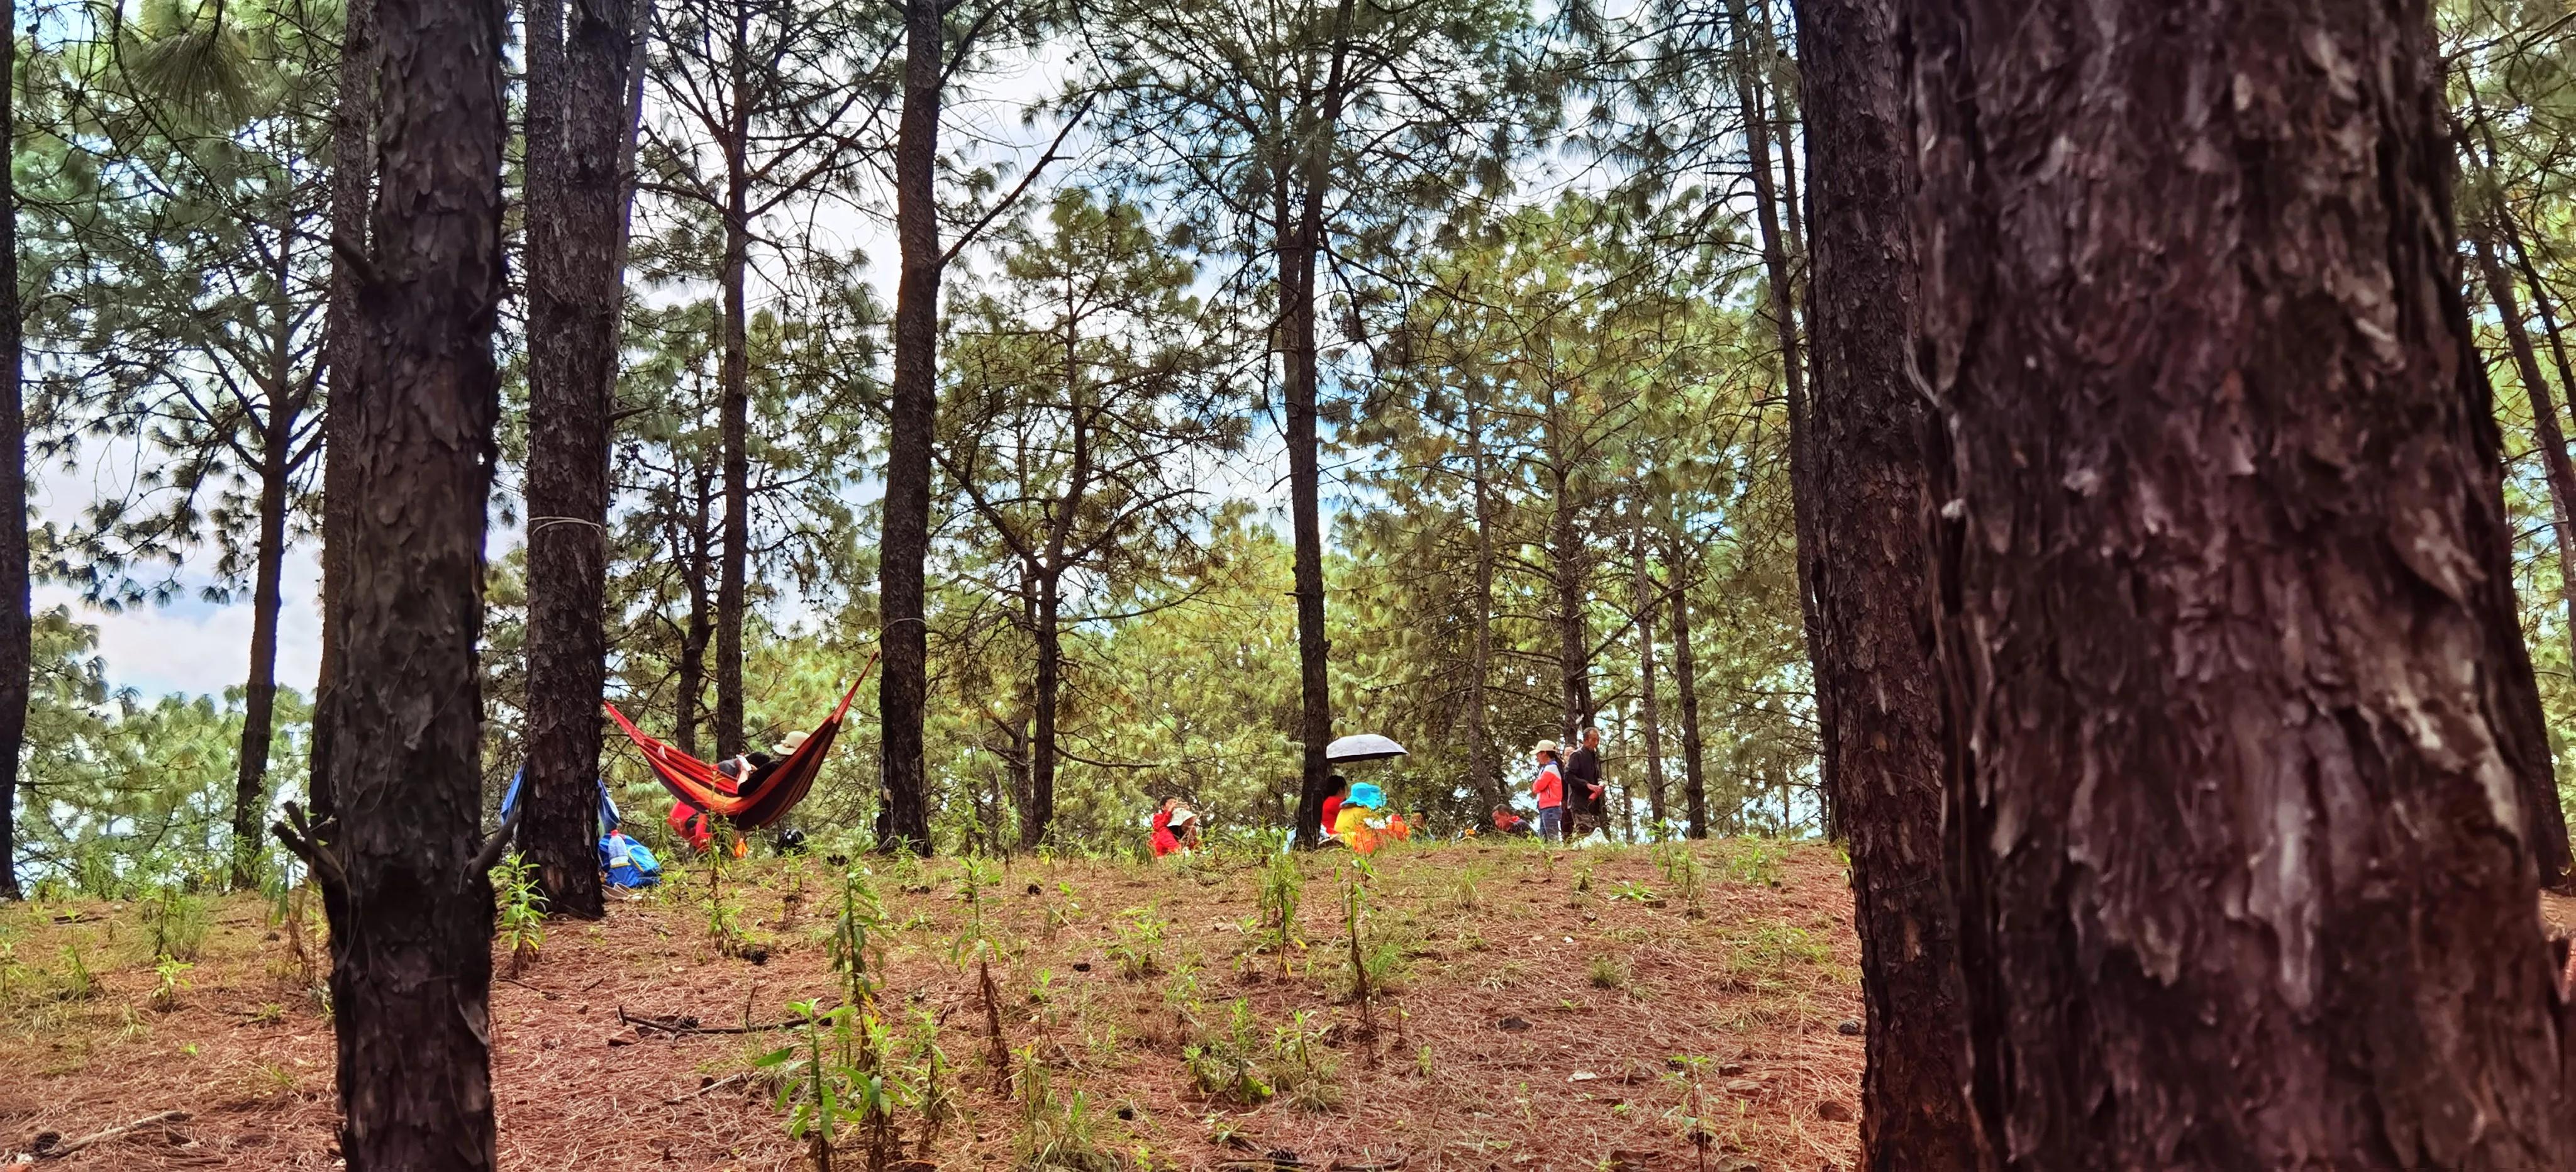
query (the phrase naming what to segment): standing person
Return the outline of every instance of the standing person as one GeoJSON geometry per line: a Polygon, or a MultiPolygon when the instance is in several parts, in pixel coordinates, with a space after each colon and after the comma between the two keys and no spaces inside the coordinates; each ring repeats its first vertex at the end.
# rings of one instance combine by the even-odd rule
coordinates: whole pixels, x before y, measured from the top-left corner
{"type": "Polygon", "coordinates": [[[1164,799],[1151,821],[1152,835],[1151,846],[1156,859],[1166,856],[1180,848],[1172,827],[1173,818],[1180,806],[1180,799],[1175,795],[1164,799]]]}
{"type": "Polygon", "coordinates": [[[1538,772],[1532,783],[1532,790],[1537,807],[1539,836],[1542,841],[1562,841],[1564,836],[1563,807],[1565,799],[1563,774],[1557,760],[1559,748],[1553,740],[1543,740],[1534,747],[1533,754],[1538,766],[1538,772]]]}
{"type": "Polygon", "coordinates": [[[1569,786],[1565,804],[1567,812],[1567,836],[1569,840],[1578,840],[1603,827],[1606,810],[1606,791],[1601,779],[1598,749],[1600,734],[1597,727],[1587,725],[1582,731],[1582,746],[1571,754],[1566,769],[1569,786]]]}

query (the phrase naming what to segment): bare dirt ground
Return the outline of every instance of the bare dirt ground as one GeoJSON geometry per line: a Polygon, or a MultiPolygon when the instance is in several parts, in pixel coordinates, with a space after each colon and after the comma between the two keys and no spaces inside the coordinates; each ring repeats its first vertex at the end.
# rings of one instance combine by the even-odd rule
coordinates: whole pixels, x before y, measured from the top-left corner
{"type": "MultiPolygon", "coordinates": [[[[869,861],[883,904],[881,1011],[898,1038],[932,1020],[960,1112],[928,1137],[915,1104],[895,1112],[904,1146],[942,1168],[1124,1168],[1795,1169],[1848,1167],[1856,1148],[1858,960],[1841,860],[1831,848],[1720,841],[1696,848],[1697,899],[1669,856],[1647,847],[1545,852],[1523,845],[1416,847],[1381,857],[1361,925],[1362,944],[1393,966],[1365,1014],[1349,993],[1348,860],[1304,856],[1299,949],[1258,947],[1262,861],[1240,856],[1186,867],[1019,861],[983,896],[1009,1066],[1036,1064],[1048,1086],[1037,1107],[989,1067],[986,1011],[974,970],[951,961],[968,916],[954,861],[916,869],[869,861]],[[1184,1051],[1231,1037],[1272,1083],[1308,1088],[1259,1101],[1201,1090],[1184,1051]],[[1310,1057],[1279,1078],[1301,1035],[1310,1057]]],[[[793,1000],[839,1000],[827,942],[842,897],[837,868],[815,858],[729,864],[720,886],[743,946],[717,946],[702,866],[594,924],[554,921],[533,963],[493,987],[493,1078],[504,1167],[792,1169],[811,1166],[755,1057],[801,1038],[800,1030],[675,1035],[620,1022],[643,1014],[732,1028],[778,1024],[793,1000]]],[[[59,1166],[89,1168],[317,1169],[335,1167],[331,1027],[296,940],[255,896],[209,901],[211,926],[192,969],[163,974],[145,905],[78,902],[1,908],[0,1068],[0,1160],[168,1111],[187,1113],[92,1145],[59,1166]],[[92,989],[79,996],[74,954],[92,989]]],[[[864,1167],[858,1143],[844,1141],[837,1164],[864,1167]]]]}

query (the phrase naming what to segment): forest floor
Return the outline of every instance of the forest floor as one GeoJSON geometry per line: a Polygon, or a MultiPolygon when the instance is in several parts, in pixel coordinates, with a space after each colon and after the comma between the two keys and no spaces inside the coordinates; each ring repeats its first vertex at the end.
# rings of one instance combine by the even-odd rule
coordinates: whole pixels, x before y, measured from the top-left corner
{"type": "MultiPolygon", "coordinates": [[[[868,863],[883,906],[870,962],[879,973],[890,1075],[917,1092],[935,1043],[952,1112],[929,1136],[915,1094],[893,1116],[906,1152],[937,1168],[1189,1169],[1795,1170],[1849,1168],[1856,1148],[1858,965],[1842,861],[1833,848],[1749,841],[1698,843],[1686,869],[1668,847],[1543,851],[1527,843],[1416,847],[1380,856],[1366,890],[1360,941],[1381,987],[1364,1008],[1351,994],[1348,856],[1300,856],[1299,946],[1282,958],[1260,931],[1267,860],[1213,857],[1187,866],[1038,861],[991,867],[979,901],[961,898],[961,863],[868,863]],[[997,954],[991,973],[1015,1084],[997,1090],[978,971],[953,959],[978,907],[997,954]],[[1277,1093],[1247,1100],[1243,1074],[1277,1093]]],[[[307,916],[281,920],[257,896],[195,903],[42,902],[0,908],[0,1162],[168,1112],[185,1112],[87,1146],[63,1167],[317,1170],[336,1166],[332,1043],[307,916]],[[152,961],[201,930],[193,969],[152,961]]],[[[534,960],[492,986],[493,1075],[503,1167],[810,1168],[810,1146],[790,1137],[769,1052],[808,1041],[802,1029],[677,1033],[634,1023],[648,1017],[710,1030],[776,1026],[799,999],[837,1003],[845,980],[829,966],[840,871],[820,858],[728,863],[713,902],[702,864],[641,897],[615,900],[604,922],[554,921],[534,960]],[[720,947],[717,908],[734,926],[720,947]]],[[[2549,899],[2542,913],[2563,931],[2576,925],[2576,900],[2549,899]]],[[[838,1165],[865,1168],[863,1146],[844,1128],[838,1165]]]]}
{"type": "MultiPolygon", "coordinates": [[[[1300,949],[1259,946],[1264,861],[1239,856],[1186,866],[1021,860],[982,896],[1009,1064],[1039,1063],[1045,1090],[997,1093],[978,972],[951,960],[969,919],[957,862],[869,863],[883,904],[880,967],[900,1077],[918,1087],[927,1058],[912,1042],[934,1020],[956,1112],[926,1144],[917,1104],[895,1114],[906,1148],[943,1168],[1301,1168],[1700,1169],[1689,1119],[1705,1119],[1706,1169],[1848,1167],[1856,1146],[1859,999],[1845,870],[1833,848],[1739,841],[1698,844],[1685,877],[1664,847],[1542,851],[1526,843],[1411,847],[1379,856],[1359,933],[1383,986],[1364,1009],[1351,995],[1347,855],[1301,856],[1300,949]],[[1184,1049],[1197,1044],[1211,1080],[1238,1090],[1204,1092],[1184,1049]],[[1279,1092],[1247,1102],[1239,1072],[1279,1092]]],[[[776,1025],[794,1000],[840,1001],[829,941],[842,896],[838,870],[819,858],[727,863],[720,883],[740,944],[718,947],[702,863],[643,898],[613,901],[605,922],[553,921],[534,961],[492,987],[493,1079],[504,1168],[795,1168],[810,1166],[758,1056],[802,1039],[801,1030],[671,1034],[630,1020],[695,1018],[709,1028],[776,1025]]],[[[0,1019],[0,1160],[172,1110],[187,1113],[88,1147],[64,1166],[107,1168],[333,1168],[333,1046],[310,943],[254,895],[204,903],[209,928],[192,969],[162,977],[150,903],[50,902],[0,909],[0,938],[13,958],[0,1019]]],[[[844,1137],[837,1165],[865,1167],[859,1144],[844,1137]]]]}

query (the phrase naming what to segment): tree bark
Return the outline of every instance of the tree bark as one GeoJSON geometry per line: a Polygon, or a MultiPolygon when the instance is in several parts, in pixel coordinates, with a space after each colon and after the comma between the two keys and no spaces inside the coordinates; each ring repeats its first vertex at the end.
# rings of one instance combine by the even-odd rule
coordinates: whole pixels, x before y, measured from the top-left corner
{"type": "MultiPolygon", "coordinates": [[[[1794,312],[1794,280],[1781,228],[1780,199],[1775,184],[1771,134],[1753,48],[1755,26],[1742,0],[1729,0],[1737,64],[1738,93],[1768,294],[1764,302],[1780,355],[1789,432],[1789,459],[1796,553],[1795,577],[1810,660],[1820,672],[1826,666],[1816,650],[1824,640],[1817,599],[1815,560],[1819,542],[1816,526],[1815,455],[1798,324],[1794,312]]],[[[1820,745],[1834,740],[1835,715],[1821,682],[1814,691],[1820,745]]],[[[1819,755],[1819,770],[1828,809],[1837,785],[1831,753],[1819,755]]],[[[1832,834],[1831,819],[1826,819],[1825,833],[1832,834]]]]}
{"type": "Polygon", "coordinates": [[[1704,759],[1688,593],[1691,564],[1685,554],[1677,549],[1668,551],[1668,563],[1673,574],[1672,617],[1675,680],[1680,719],[1684,761],[1684,796],[1689,838],[1706,839],[1711,835],[1703,763],[1704,759]]]}
{"type": "Polygon", "coordinates": [[[350,572],[337,604],[339,746],[330,759],[338,823],[322,837],[331,912],[332,984],[343,1129],[340,1150],[352,1172],[386,1169],[488,1169],[495,1165],[494,1114],[488,1079],[488,995],[493,892],[474,862],[481,844],[480,699],[476,646],[482,630],[483,547],[500,383],[491,343],[503,293],[501,166],[505,133],[500,62],[504,17],[498,0],[382,0],[376,170],[381,185],[358,303],[366,334],[361,382],[367,389],[346,431],[349,482],[367,486],[343,530],[350,572]]]}
{"type": "Polygon", "coordinates": [[[263,436],[258,535],[254,555],[252,629],[249,670],[245,682],[245,716],[237,754],[232,833],[231,886],[236,890],[255,889],[259,883],[259,862],[265,848],[264,822],[269,801],[266,777],[273,737],[278,624],[282,607],[282,565],[287,538],[288,482],[293,471],[292,446],[299,415],[294,404],[281,402],[285,393],[271,397],[272,412],[263,436]]]}
{"type": "Polygon", "coordinates": [[[1506,804],[1509,792],[1492,752],[1487,693],[1493,655],[1494,581],[1497,557],[1492,533],[1493,513],[1483,439],[1481,384],[1470,379],[1467,409],[1467,442],[1473,502],[1476,550],[1476,608],[1467,699],[1469,718],[1468,768],[1471,782],[1490,806],[1506,804]]]}
{"type": "Polygon", "coordinates": [[[373,201],[374,171],[373,135],[377,108],[376,0],[346,0],[333,115],[332,166],[329,222],[334,241],[319,365],[324,381],[323,503],[320,602],[323,618],[307,769],[308,802],[313,817],[326,819],[337,808],[329,784],[337,724],[334,706],[342,655],[338,634],[341,601],[348,587],[347,533],[354,516],[356,489],[350,478],[349,431],[359,407],[365,333],[358,303],[359,271],[350,256],[366,252],[373,201]]]}
{"type": "Polygon", "coordinates": [[[719,761],[744,752],[743,667],[749,520],[747,298],[746,282],[750,242],[749,191],[750,80],[747,76],[749,3],[736,7],[735,49],[729,56],[733,142],[726,144],[727,167],[720,280],[722,285],[719,423],[724,508],[720,539],[716,617],[716,695],[714,740],[719,761]]]}
{"type": "MultiPolygon", "coordinates": [[[[1549,583],[1554,597],[1565,751],[1570,754],[1593,715],[1594,703],[1589,677],[1590,649],[1585,610],[1588,557],[1576,524],[1577,505],[1572,486],[1571,456],[1562,441],[1561,397],[1551,389],[1546,420],[1551,513],[1549,583]]],[[[1594,813],[1588,794],[1579,797],[1568,788],[1566,811],[1594,813]]]]}
{"type": "Polygon", "coordinates": [[[2459,290],[2440,70],[2425,4],[2298,5],[2227,0],[1904,0],[1898,41],[1918,163],[1914,356],[1940,437],[1927,469],[1950,870],[1960,919],[1974,1114],[2001,1168],[2559,1168],[2576,1145],[2569,1019],[2540,933],[2529,779],[2550,769],[2540,709],[2517,619],[2489,393],[2459,290]]]}
{"type": "Polygon", "coordinates": [[[944,23],[940,0],[903,0],[906,28],[904,91],[895,157],[898,242],[901,264],[893,326],[895,358],[890,398],[888,448],[880,579],[883,648],[879,691],[885,800],[878,826],[879,849],[930,853],[924,732],[927,683],[926,567],[935,427],[939,289],[944,267],[936,205],[936,157],[944,68],[944,23]]]}
{"type": "Polygon", "coordinates": [[[1636,600],[1641,698],[1639,716],[1644,750],[1649,812],[1658,841],[1664,836],[1667,823],[1655,656],[1656,590],[1650,569],[1644,501],[1636,502],[1631,545],[1633,568],[1633,594],[1636,600]]]}
{"type": "MultiPolygon", "coordinates": [[[[2471,241],[2481,279],[2498,311],[2509,352],[2531,408],[2536,444],[2540,451],[2553,512],[2553,532],[2561,576],[2561,593],[2572,651],[2576,651],[2576,526],[2571,526],[2570,509],[2576,509],[2576,463],[2572,463],[2557,408],[2521,312],[2512,276],[2507,272],[2488,233],[2481,231],[2471,241]]],[[[2566,822],[2553,777],[2547,771],[2526,772],[2524,781],[2544,783],[2524,796],[2531,812],[2531,832],[2543,887],[2562,890],[2570,886],[2570,847],[2566,822]]]]}
{"type": "Polygon", "coordinates": [[[1028,763],[1029,783],[1028,800],[1021,805],[1020,845],[1023,850],[1035,850],[1043,841],[1053,814],[1057,728],[1062,659],[1059,586],[1056,577],[1050,572],[1039,581],[1034,620],[1035,663],[1033,732],[1028,763]]]}
{"type": "Polygon", "coordinates": [[[1957,919],[1942,873],[1941,729],[1921,524],[1925,411],[1906,373],[1905,319],[1915,286],[1907,204],[1910,185],[1893,0],[1802,0],[1798,9],[1810,202],[1809,354],[1814,368],[1812,471],[1818,544],[1811,553],[1822,638],[1811,644],[1818,693],[1838,719],[1822,750],[1839,785],[1836,816],[1851,855],[1865,1012],[1861,1167],[1872,1172],[1966,1172],[1986,1166],[1967,1107],[1967,1021],[1957,971],[1957,919]]]}
{"type": "MultiPolygon", "coordinates": [[[[0,756],[0,900],[22,897],[15,869],[15,806],[23,754],[22,745],[32,685],[32,620],[23,391],[23,315],[17,255],[17,204],[13,176],[0,167],[0,377],[6,384],[0,391],[0,744],[11,748],[0,756]]],[[[15,78],[15,6],[13,0],[0,10],[11,33],[0,47],[0,80],[15,78]]],[[[0,128],[8,128],[14,143],[14,84],[0,84],[0,128]]]]}
{"type": "Polygon", "coordinates": [[[1329,42],[1331,58],[1316,110],[1304,117],[1286,158],[1299,178],[1294,226],[1283,223],[1278,249],[1282,355],[1293,538],[1292,571],[1298,622],[1301,767],[1296,837],[1300,847],[1311,848],[1321,844],[1320,816],[1331,769],[1325,754],[1332,736],[1328,639],[1322,560],[1319,415],[1320,377],[1317,332],[1317,272],[1325,242],[1325,206],[1334,172],[1334,156],[1343,110],[1350,24],[1356,0],[1338,0],[1329,42]]]}
{"type": "MultiPolygon", "coordinates": [[[[617,372],[627,191],[623,167],[634,124],[628,115],[635,42],[631,0],[573,0],[572,20],[552,52],[560,71],[550,169],[537,170],[539,122],[532,83],[529,115],[531,400],[529,408],[526,816],[519,834],[553,913],[589,919],[605,913],[598,863],[597,798],[606,668],[605,592],[611,406],[617,372]],[[535,196],[541,177],[552,189],[541,203],[535,196]],[[540,216],[551,221],[543,235],[535,230],[540,216]]],[[[543,36],[537,14],[552,11],[560,25],[560,0],[538,0],[530,10],[532,75],[543,36]]]]}

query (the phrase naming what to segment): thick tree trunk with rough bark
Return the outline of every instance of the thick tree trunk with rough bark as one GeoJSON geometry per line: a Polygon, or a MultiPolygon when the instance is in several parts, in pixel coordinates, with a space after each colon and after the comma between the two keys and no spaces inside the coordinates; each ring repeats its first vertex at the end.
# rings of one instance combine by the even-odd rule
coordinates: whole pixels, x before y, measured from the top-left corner
{"type": "Polygon", "coordinates": [[[1684,759],[1684,798],[1688,837],[1702,840],[1711,835],[1703,761],[1704,757],[1688,591],[1692,564],[1684,551],[1677,547],[1667,549],[1667,562],[1674,580],[1671,603],[1674,653],[1674,671],[1684,759]]]}
{"type": "Polygon", "coordinates": [[[1966,1019],[1957,976],[1957,919],[1942,875],[1941,709],[1936,689],[1922,525],[1924,409],[1906,373],[1906,310],[1914,291],[1908,196],[1910,184],[1892,0],[1802,0],[1799,28],[1811,215],[1808,331],[1814,372],[1812,408],[1816,547],[1803,558],[1815,567],[1821,639],[1812,646],[1818,691],[1837,719],[1823,750],[1837,780],[1837,827],[1849,843],[1862,963],[1867,1058],[1862,1085],[1862,1167],[1873,1172],[1964,1172],[1984,1167],[1967,1107],[1966,1019]]]}
{"type": "Polygon", "coordinates": [[[485,522],[500,396],[492,340],[503,292],[501,166],[505,134],[500,63],[504,19],[498,0],[380,0],[381,104],[375,151],[379,191],[358,303],[365,332],[362,397],[345,431],[348,481],[367,486],[342,530],[349,572],[336,603],[338,745],[329,762],[338,820],[319,837],[331,907],[332,988],[343,1127],[340,1151],[352,1172],[386,1169],[487,1169],[495,1164],[494,1114],[488,1079],[488,995],[493,893],[481,866],[480,696],[476,645],[481,633],[485,522]]]}
{"type": "Polygon", "coordinates": [[[1898,39],[1918,161],[1916,367],[1943,437],[1927,467],[1951,873],[1960,917],[1975,1115],[2002,1168],[2557,1168],[2576,1150],[2571,1021],[2540,934],[2530,781],[2550,768],[2536,690],[2516,619],[2495,429],[2458,282],[2441,78],[2425,2],[2331,5],[2274,0],[1904,0],[1898,39]]]}
{"type": "Polygon", "coordinates": [[[288,482],[293,472],[292,448],[301,404],[286,403],[272,413],[263,436],[259,524],[254,556],[252,629],[249,670],[245,682],[245,720],[237,751],[230,883],[235,890],[256,889],[266,837],[262,830],[269,802],[266,776],[273,739],[278,624],[282,607],[282,570],[287,538],[288,482]]]}
{"type": "Polygon", "coordinates": [[[1293,590],[1297,613],[1300,684],[1299,735],[1301,758],[1298,839],[1303,846],[1319,843],[1322,804],[1331,767],[1324,754],[1332,736],[1328,670],[1329,658],[1321,554],[1319,399],[1315,279],[1322,232],[1321,189],[1307,191],[1296,226],[1280,249],[1286,418],[1293,539],[1293,590]]]}
{"type": "Polygon", "coordinates": [[[336,808],[328,785],[337,726],[334,705],[342,658],[336,617],[348,586],[347,531],[354,514],[356,491],[350,477],[348,432],[358,409],[363,368],[363,326],[358,302],[359,270],[350,257],[366,252],[373,199],[376,63],[375,0],[346,0],[333,117],[330,229],[334,239],[320,362],[326,390],[324,402],[323,501],[320,601],[323,618],[307,772],[308,800],[312,817],[327,818],[336,808]]]}
{"type": "Polygon", "coordinates": [[[738,172],[730,177],[721,266],[722,287],[719,426],[723,507],[717,564],[714,741],[719,761],[744,752],[743,657],[749,529],[747,275],[750,234],[747,207],[748,180],[738,172]]]}
{"type": "Polygon", "coordinates": [[[596,799],[606,661],[605,590],[611,405],[617,371],[627,190],[622,168],[634,125],[629,116],[634,6],[629,0],[573,0],[570,27],[562,29],[561,0],[536,0],[530,11],[529,179],[531,400],[529,412],[526,816],[519,835],[554,913],[595,919],[605,912],[598,865],[596,799]],[[557,107],[541,126],[534,75],[541,52],[562,75],[547,91],[557,107]],[[540,170],[541,129],[548,124],[559,137],[544,145],[540,170]]]}
{"type": "MultiPolygon", "coordinates": [[[[0,762],[0,899],[17,899],[22,894],[15,871],[15,804],[32,678],[32,605],[29,560],[23,390],[23,307],[19,292],[14,178],[0,167],[0,382],[0,482],[0,744],[10,747],[0,762]]],[[[0,84],[0,128],[13,126],[14,85],[0,84]]],[[[0,46],[0,79],[15,77],[15,36],[0,46]]],[[[15,2],[0,8],[14,30],[15,2]]]]}
{"type": "Polygon", "coordinates": [[[923,734],[927,684],[926,568],[935,426],[939,288],[944,267],[936,204],[936,158],[944,69],[942,5],[939,0],[903,0],[906,22],[904,90],[895,157],[898,243],[901,267],[893,325],[895,357],[890,397],[888,455],[880,577],[883,651],[879,691],[885,795],[878,827],[879,849],[930,852],[923,734]]]}

